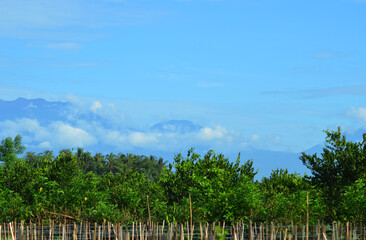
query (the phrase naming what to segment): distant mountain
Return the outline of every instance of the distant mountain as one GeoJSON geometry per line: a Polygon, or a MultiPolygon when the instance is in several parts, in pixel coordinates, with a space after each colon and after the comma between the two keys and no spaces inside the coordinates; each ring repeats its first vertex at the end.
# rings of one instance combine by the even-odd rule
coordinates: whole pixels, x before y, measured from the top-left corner
{"type": "Polygon", "coordinates": [[[45,100],[40,98],[36,99],[31,99],[19,98],[12,101],[8,101],[0,100],[0,121],[8,120],[12,120],[20,118],[24,118],[37,119],[41,123],[45,123],[50,121],[61,120],[66,118],[65,114],[71,106],[71,104],[67,102],[49,102],[45,100]]]}
{"type": "Polygon", "coordinates": [[[174,132],[183,133],[194,132],[198,131],[203,127],[199,125],[187,120],[168,120],[170,121],[166,121],[160,122],[154,125],[149,129],[153,131],[164,132],[174,132]]]}
{"type": "MultiPolygon", "coordinates": [[[[0,140],[7,136],[6,126],[10,124],[5,124],[6,120],[17,122],[17,119],[27,118],[37,120],[43,128],[43,131],[50,127],[55,121],[64,123],[70,126],[67,130],[73,129],[71,127],[75,127],[73,134],[74,138],[89,137],[83,129],[83,121],[89,123],[96,122],[98,127],[101,127],[98,134],[92,129],[87,129],[88,133],[98,140],[94,145],[86,145],[86,150],[93,153],[100,152],[104,154],[120,151],[124,149],[130,149],[129,152],[136,154],[151,155],[162,157],[169,162],[173,162],[174,155],[178,153],[173,150],[161,150],[146,148],[142,145],[128,148],[124,148],[123,142],[120,149],[117,144],[111,145],[111,141],[99,141],[106,136],[117,141],[125,138],[132,137],[134,141],[138,141],[143,137],[151,138],[155,133],[179,133],[181,134],[198,132],[204,127],[189,120],[172,120],[164,121],[154,124],[148,129],[132,129],[122,126],[116,126],[111,120],[100,115],[96,114],[88,109],[80,109],[68,102],[50,102],[43,99],[31,99],[19,98],[13,101],[8,101],[0,100],[0,127],[3,126],[0,130],[0,140]],[[130,132],[138,133],[129,137],[130,132]]],[[[234,152],[228,152],[222,153],[232,161],[235,161],[239,152],[241,152],[241,160],[245,161],[249,159],[253,159],[255,168],[259,170],[257,179],[270,175],[271,171],[277,168],[287,168],[290,172],[309,173],[300,160],[301,153],[282,152],[259,149],[246,149],[246,150],[234,152]]],[[[27,151],[33,151],[37,152],[45,150],[40,144],[50,141],[43,137],[46,132],[40,132],[36,134],[28,129],[23,130],[22,135],[24,140],[27,140],[27,151]]],[[[345,133],[348,141],[362,141],[362,136],[366,131],[365,129],[360,129],[352,133],[345,133]]],[[[322,153],[324,144],[318,144],[313,147],[303,151],[307,154],[322,153]]],[[[202,155],[206,153],[208,146],[196,146],[196,152],[202,155]]],[[[56,138],[55,134],[63,135],[54,129],[49,131],[50,136],[54,141],[56,138]]],[[[188,149],[182,149],[183,156],[186,156],[188,149]]],[[[56,152],[61,149],[50,148],[56,152]]]]}
{"type": "Polygon", "coordinates": [[[313,154],[317,153],[318,157],[319,156],[321,155],[319,154],[323,152],[324,145],[318,144],[314,146],[304,151],[302,151],[309,155],[313,155],[313,154]]]}
{"type": "Polygon", "coordinates": [[[72,122],[77,121],[81,119],[87,121],[93,121],[97,120],[103,125],[108,125],[108,120],[90,111],[75,111],[75,107],[72,103],[68,102],[50,102],[44,99],[39,98],[35,99],[28,99],[20,97],[21,98],[11,101],[0,100],[0,121],[9,120],[13,120],[23,118],[35,119],[42,125],[47,124],[53,121],[57,121],[72,122]]]}

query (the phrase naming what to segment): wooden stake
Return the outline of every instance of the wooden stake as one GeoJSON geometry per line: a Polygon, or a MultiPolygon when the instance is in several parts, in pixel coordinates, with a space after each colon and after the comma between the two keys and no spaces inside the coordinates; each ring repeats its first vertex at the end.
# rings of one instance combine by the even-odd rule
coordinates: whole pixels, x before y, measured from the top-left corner
{"type": "MultiPolygon", "coordinates": [[[[22,220],[21,223],[20,236],[21,234],[21,240],[24,240],[24,220],[22,220]]],[[[0,234],[0,238],[1,240],[1,236],[0,234]]]]}
{"type": "Polygon", "coordinates": [[[179,225],[181,226],[180,237],[181,240],[184,240],[184,229],[183,224],[179,225]]]}
{"type": "Polygon", "coordinates": [[[191,195],[189,192],[189,196],[190,210],[190,223],[191,237],[188,236],[188,240],[192,239],[190,240],[192,240],[193,236],[193,226],[192,211],[192,204],[191,199],[191,195]]]}
{"type": "Polygon", "coordinates": [[[134,240],[134,221],[132,224],[132,240],[134,240]]]}
{"type": "Polygon", "coordinates": [[[308,192],[307,190],[307,195],[306,199],[307,203],[307,208],[306,223],[306,240],[309,240],[309,199],[308,192]]]}
{"type": "Polygon", "coordinates": [[[151,218],[150,211],[149,202],[149,198],[147,194],[146,198],[147,196],[147,200],[148,214],[149,217],[148,222],[149,220],[148,224],[150,227],[151,223],[151,218]]]}
{"type": "Polygon", "coordinates": [[[34,226],[34,239],[37,240],[37,228],[35,223],[34,226]]]}

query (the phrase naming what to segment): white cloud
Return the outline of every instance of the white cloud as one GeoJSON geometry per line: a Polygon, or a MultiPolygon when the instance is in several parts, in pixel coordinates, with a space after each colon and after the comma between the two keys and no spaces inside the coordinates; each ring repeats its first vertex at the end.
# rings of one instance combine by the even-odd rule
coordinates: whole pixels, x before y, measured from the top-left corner
{"type": "Polygon", "coordinates": [[[50,149],[52,147],[49,141],[43,141],[45,142],[41,142],[38,146],[40,148],[50,149]]]}
{"type": "Polygon", "coordinates": [[[205,141],[210,141],[215,139],[219,139],[223,137],[227,132],[226,128],[223,127],[219,125],[218,125],[213,128],[205,127],[200,130],[197,135],[198,138],[205,141]]]}
{"type": "Polygon", "coordinates": [[[64,123],[60,121],[56,121],[58,122],[53,122],[51,125],[55,132],[55,136],[53,136],[59,145],[63,146],[72,147],[82,147],[87,145],[91,145],[97,143],[97,139],[95,137],[84,130],[80,128],[74,127],[68,124],[64,123]]]}
{"type": "Polygon", "coordinates": [[[366,124],[366,108],[362,107],[357,108],[355,107],[351,107],[350,112],[349,110],[348,115],[350,115],[350,116],[355,118],[361,122],[362,124],[366,124]]]}
{"type": "Polygon", "coordinates": [[[85,100],[81,101],[73,96],[69,96],[73,101],[71,107],[66,107],[63,120],[48,122],[42,120],[42,124],[36,119],[29,119],[25,118],[0,122],[0,137],[14,136],[20,133],[23,137],[23,142],[27,145],[32,147],[34,152],[38,149],[53,149],[83,147],[95,151],[133,151],[137,149],[167,150],[176,152],[194,147],[198,149],[232,149],[236,152],[244,147],[239,143],[246,142],[249,146],[259,145],[263,142],[268,141],[266,137],[263,137],[253,133],[246,137],[222,125],[203,125],[203,127],[192,130],[179,130],[173,125],[164,126],[173,131],[156,130],[149,130],[152,122],[138,125],[134,119],[129,119],[131,114],[129,113],[126,120],[121,112],[128,104],[120,106],[112,104],[108,100],[102,101],[97,101],[94,99],[85,100]],[[91,112],[95,112],[100,117],[95,117],[91,112]],[[83,118],[87,115],[87,119],[83,118]]]}
{"type": "Polygon", "coordinates": [[[94,101],[90,109],[91,109],[91,111],[95,113],[99,110],[102,109],[102,104],[98,101],[94,101]]]}
{"type": "Polygon", "coordinates": [[[258,141],[260,138],[260,136],[256,134],[252,135],[251,139],[254,141],[258,141]]]}
{"type": "Polygon", "coordinates": [[[49,131],[45,128],[40,126],[39,122],[37,120],[33,119],[25,118],[20,118],[22,119],[17,119],[13,121],[9,120],[4,121],[0,123],[0,132],[2,136],[14,136],[18,134],[25,133],[29,133],[33,134],[34,141],[38,141],[45,138],[50,137],[50,135],[49,131]]]}
{"type": "Polygon", "coordinates": [[[125,144],[127,139],[125,135],[122,135],[119,131],[113,130],[109,130],[101,128],[99,128],[97,134],[101,136],[101,141],[102,141],[106,144],[108,144],[112,146],[120,147],[124,145],[125,144]]]}
{"type": "Polygon", "coordinates": [[[139,146],[147,145],[158,142],[158,140],[155,136],[151,134],[147,134],[142,132],[135,132],[131,134],[130,134],[128,139],[132,145],[139,146]]]}

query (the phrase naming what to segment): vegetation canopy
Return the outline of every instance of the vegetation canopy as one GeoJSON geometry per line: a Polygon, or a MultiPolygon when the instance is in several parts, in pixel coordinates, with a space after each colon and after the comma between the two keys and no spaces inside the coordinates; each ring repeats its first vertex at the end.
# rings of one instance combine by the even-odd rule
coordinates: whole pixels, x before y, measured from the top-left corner
{"type": "Polygon", "coordinates": [[[165,221],[169,223],[190,221],[191,213],[194,223],[216,222],[215,221],[235,222],[243,220],[264,221],[275,221],[288,224],[292,221],[300,224],[306,221],[307,208],[309,208],[310,223],[314,224],[319,220],[366,221],[366,136],[362,142],[348,142],[339,127],[336,131],[326,131],[326,142],[322,153],[312,155],[302,154],[300,160],[311,172],[310,176],[291,173],[286,169],[274,169],[270,176],[255,181],[256,171],[253,166],[253,160],[242,162],[239,155],[236,161],[232,162],[223,155],[210,150],[203,157],[190,149],[185,157],[180,153],[175,155],[173,162],[169,164],[161,158],[131,154],[92,154],[80,148],[75,151],[65,149],[56,154],[51,151],[45,151],[41,153],[28,152],[21,156],[25,149],[21,142],[22,138],[18,134],[15,138],[7,137],[0,142],[0,222],[8,222],[16,220],[70,219],[102,222],[107,221],[128,223],[137,220],[165,221]],[[310,198],[307,206],[307,194],[310,198]]]}

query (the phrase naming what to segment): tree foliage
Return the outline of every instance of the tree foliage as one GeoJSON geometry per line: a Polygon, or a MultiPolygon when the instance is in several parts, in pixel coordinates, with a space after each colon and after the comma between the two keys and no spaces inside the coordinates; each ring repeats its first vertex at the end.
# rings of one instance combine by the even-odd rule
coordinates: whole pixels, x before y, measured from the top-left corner
{"type": "Polygon", "coordinates": [[[314,186],[315,186],[321,191],[324,202],[326,202],[329,220],[332,219],[341,219],[341,212],[340,208],[342,207],[343,197],[347,187],[355,183],[358,179],[366,177],[366,137],[365,133],[363,142],[354,142],[346,141],[346,137],[342,133],[340,127],[335,131],[325,131],[326,135],[326,143],[320,157],[316,154],[310,155],[303,153],[300,158],[304,165],[309,168],[312,174],[309,178],[314,186]]]}
{"type": "Polygon", "coordinates": [[[326,131],[326,144],[320,156],[303,154],[299,159],[312,171],[310,176],[294,173],[289,173],[287,169],[276,169],[268,176],[259,181],[255,179],[257,172],[253,166],[253,160],[241,161],[239,155],[236,161],[231,161],[222,154],[217,154],[210,149],[203,157],[190,148],[186,157],[179,153],[169,165],[161,158],[131,154],[92,154],[80,148],[74,152],[67,149],[60,151],[56,156],[51,150],[40,153],[27,152],[22,158],[18,157],[24,150],[20,136],[2,139],[0,147],[0,191],[0,221],[12,221],[16,219],[37,220],[66,216],[74,220],[102,221],[106,220],[126,223],[137,220],[146,220],[176,222],[185,222],[190,220],[190,206],[192,207],[193,222],[231,221],[275,221],[288,224],[292,221],[299,223],[305,222],[307,207],[306,196],[309,196],[310,223],[316,223],[319,219],[365,221],[366,211],[366,192],[365,142],[348,142],[339,129],[335,131],[326,131]]]}

